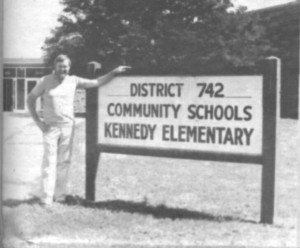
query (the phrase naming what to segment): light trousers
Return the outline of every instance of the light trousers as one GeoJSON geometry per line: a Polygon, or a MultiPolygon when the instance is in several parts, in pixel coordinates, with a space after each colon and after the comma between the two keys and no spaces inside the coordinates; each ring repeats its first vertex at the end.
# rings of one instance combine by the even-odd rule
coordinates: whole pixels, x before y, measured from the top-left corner
{"type": "Polygon", "coordinates": [[[74,133],[74,124],[61,124],[59,125],[51,126],[47,132],[43,133],[44,153],[42,166],[41,195],[41,199],[43,203],[48,204],[52,204],[53,200],[63,200],[65,196],[69,193],[69,182],[68,178],[69,170],[71,164],[72,144],[74,133]]]}

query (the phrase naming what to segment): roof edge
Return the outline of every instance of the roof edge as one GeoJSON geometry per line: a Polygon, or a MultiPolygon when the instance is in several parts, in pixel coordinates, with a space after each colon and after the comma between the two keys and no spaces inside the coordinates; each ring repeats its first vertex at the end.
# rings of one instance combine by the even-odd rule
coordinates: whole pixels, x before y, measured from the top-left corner
{"type": "Polygon", "coordinates": [[[261,12],[270,11],[278,9],[292,6],[299,5],[299,9],[300,7],[300,0],[297,0],[283,4],[279,4],[274,6],[265,7],[265,8],[258,9],[247,11],[249,13],[257,13],[261,12]]]}

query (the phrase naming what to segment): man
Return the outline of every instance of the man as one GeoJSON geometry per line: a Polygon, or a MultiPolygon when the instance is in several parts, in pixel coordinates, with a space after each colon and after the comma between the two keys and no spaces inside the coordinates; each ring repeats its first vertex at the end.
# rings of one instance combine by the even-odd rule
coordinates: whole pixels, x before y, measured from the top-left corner
{"type": "Polygon", "coordinates": [[[76,89],[81,88],[85,89],[88,88],[99,87],[109,82],[116,75],[131,68],[127,66],[120,66],[103,76],[93,80],[69,75],[71,62],[68,56],[64,55],[58,55],[54,62],[54,73],[43,77],[35,87],[29,94],[27,100],[28,108],[36,124],[43,133],[44,153],[42,167],[42,175],[41,186],[42,190],[41,199],[42,204],[51,205],[53,201],[64,202],[68,193],[68,173],[70,165],[72,146],[72,140],[74,132],[74,114],[73,103],[76,89]],[[36,109],[36,102],[37,98],[43,96],[43,121],[38,115],[36,109]]]}

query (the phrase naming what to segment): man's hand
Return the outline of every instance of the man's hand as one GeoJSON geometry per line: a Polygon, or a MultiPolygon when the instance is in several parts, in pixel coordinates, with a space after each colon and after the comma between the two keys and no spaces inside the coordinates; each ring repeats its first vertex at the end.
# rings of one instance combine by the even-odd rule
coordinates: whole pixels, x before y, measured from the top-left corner
{"type": "Polygon", "coordinates": [[[125,72],[131,69],[133,67],[127,66],[120,66],[116,68],[112,71],[117,74],[125,72]]]}
{"type": "Polygon", "coordinates": [[[88,80],[88,83],[82,84],[80,85],[85,85],[80,87],[84,88],[87,88],[100,87],[110,82],[116,75],[124,72],[132,68],[129,66],[120,66],[112,70],[108,73],[103,76],[100,77],[95,80],[88,80]]]}
{"type": "Polygon", "coordinates": [[[37,124],[37,125],[43,133],[44,133],[50,130],[50,126],[45,123],[41,121],[39,121],[35,123],[37,124]]]}

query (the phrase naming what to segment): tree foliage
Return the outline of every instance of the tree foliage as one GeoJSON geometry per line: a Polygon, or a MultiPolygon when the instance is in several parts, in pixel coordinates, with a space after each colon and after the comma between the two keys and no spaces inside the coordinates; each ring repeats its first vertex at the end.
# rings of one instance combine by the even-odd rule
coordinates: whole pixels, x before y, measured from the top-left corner
{"type": "Polygon", "coordinates": [[[73,68],[78,72],[83,71],[87,62],[92,60],[100,62],[106,71],[119,64],[131,65],[137,72],[186,73],[217,72],[255,65],[256,61],[264,57],[270,50],[270,46],[264,35],[264,29],[255,18],[245,14],[245,9],[241,8],[233,12],[228,10],[233,6],[230,0],[91,0],[61,0],[65,7],[63,13],[59,19],[61,25],[54,29],[51,37],[46,39],[44,49],[46,53],[46,57],[49,62],[59,53],[65,53],[70,56],[74,64],[73,68]]]}

